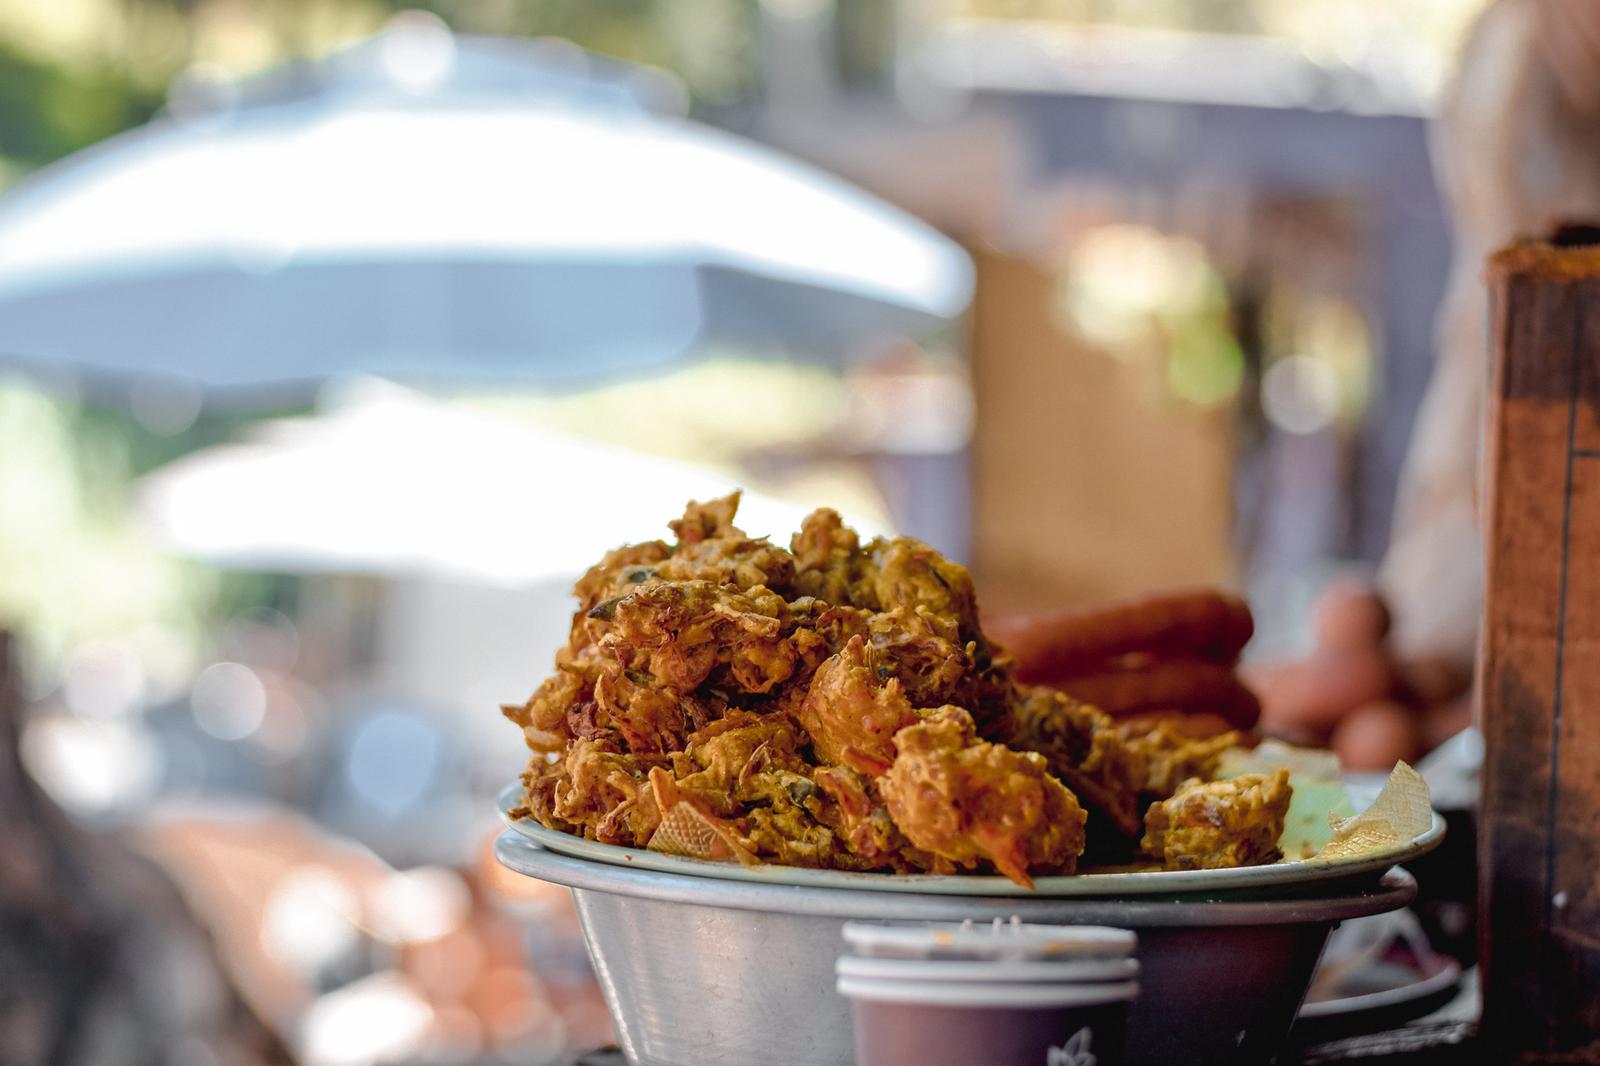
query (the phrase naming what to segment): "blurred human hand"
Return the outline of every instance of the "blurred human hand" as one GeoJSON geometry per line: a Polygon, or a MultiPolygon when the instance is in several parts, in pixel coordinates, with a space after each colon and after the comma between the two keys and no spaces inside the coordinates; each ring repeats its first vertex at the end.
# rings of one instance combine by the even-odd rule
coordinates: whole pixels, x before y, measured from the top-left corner
{"type": "Polygon", "coordinates": [[[1330,585],[1315,605],[1311,621],[1316,645],[1306,658],[1246,667],[1241,672],[1262,703],[1260,730],[1297,744],[1331,748],[1348,771],[1387,771],[1400,758],[1411,762],[1470,722],[1470,712],[1463,697],[1470,681],[1467,670],[1441,659],[1398,660],[1389,642],[1390,614],[1382,598],[1366,583],[1347,580],[1330,585]]]}

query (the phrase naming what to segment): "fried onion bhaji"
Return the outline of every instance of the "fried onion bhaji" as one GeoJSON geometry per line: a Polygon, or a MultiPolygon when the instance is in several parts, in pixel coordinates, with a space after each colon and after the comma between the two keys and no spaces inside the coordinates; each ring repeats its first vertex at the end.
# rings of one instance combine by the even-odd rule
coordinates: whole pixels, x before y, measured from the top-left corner
{"type": "Polygon", "coordinates": [[[1122,741],[1111,717],[1058,691],[1044,687],[1017,685],[1008,729],[1000,739],[1017,748],[1041,753],[1054,774],[1076,793],[1080,801],[1105,817],[1120,834],[1135,838],[1140,830],[1139,795],[1145,783],[1138,760],[1122,741]]]}
{"type": "Polygon", "coordinates": [[[912,843],[968,869],[984,860],[1017,883],[1032,887],[1031,873],[1071,874],[1084,845],[1085,813],[1071,792],[1049,773],[1045,758],[1036,753],[1016,751],[977,739],[972,717],[958,707],[945,707],[894,735],[897,757],[878,785],[893,819],[912,843]]]}
{"type": "Polygon", "coordinates": [[[864,589],[869,563],[867,556],[862,551],[857,533],[845,525],[837,512],[823,507],[815,511],[804,520],[800,531],[791,538],[791,549],[796,564],[795,585],[800,594],[831,604],[852,604],[865,597],[858,589],[864,589]]]}
{"type": "Polygon", "coordinates": [[[876,655],[859,635],[817,669],[805,694],[794,714],[810,737],[815,752],[821,762],[834,765],[849,765],[880,773],[895,759],[894,736],[900,729],[917,721],[917,715],[905,694],[900,679],[881,671],[876,655]]]}
{"type": "Polygon", "coordinates": [[[1222,752],[1242,742],[1243,734],[1232,730],[1206,737],[1192,737],[1170,720],[1118,723],[1117,732],[1126,748],[1138,763],[1142,782],[1141,794],[1152,799],[1161,799],[1171,796],[1183,782],[1191,778],[1210,780],[1214,777],[1222,752]]]}
{"type": "Polygon", "coordinates": [[[526,814],[547,827],[611,844],[675,851],[703,846],[711,857],[863,871],[920,872],[997,871],[1018,882],[1076,870],[1089,832],[1134,848],[1142,831],[1164,860],[1224,865],[1263,860],[1277,840],[1266,818],[1275,796],[1229,783],[1195,794],[1234,735],[1198,742],[1156,727],[1120,727],[1095,708],[1051,689],[1018,684],[1009,658],[981,632],[972,578],[964,568],[909,537],[862,540],[830,509],[813,512],[785,548],[737,528],[738,494],[690,506],[670,527],[675,537],[611,550],[576,583],[577,611],[552,673],[523,704],[503,707],[534,754],[523,777],[526,814]],[[1227,816],[1210,837],[1165,829],[1197,794],[1227,816]]]}
{"type": "Polygon", "coordinates": [[[660,760],[616,751],[606,740],[574,739],[556,762],[545,756],[536,756],[523,776],[528,812],[543,825],[603,842],[643,848],[662,818],[648,785],[648,773],[660,760]]]}
{"type": "Polygon", "coordinates": [[[1169,869],[1210,869],[1258,865],[1277,861],[1282,856],[1278,847],[1292,793],[1287,769],[1271,775],[1251,774],[1206,782],[1196,779],[1185,780],[1171,797],[1151,806],[1146,815],[1142,850],[1169,869]]]}
{"type": "MultiPolygon", "coordinates": [[[[693,691],[717,671],[720,681],[742,692],[765,693],[790,676],[799,658],[794,642],[784,634],[788,608],[785,599],[761,586],[745,591],[699,579],[645,585],[609,603],[611,628],[600,641],[601,649],[627,669],[648,674],[655,683],[682,692],[693,691]]],[[[814,635],[802,630],[797,636],[805,645],[820,642],[814,635]]]]}

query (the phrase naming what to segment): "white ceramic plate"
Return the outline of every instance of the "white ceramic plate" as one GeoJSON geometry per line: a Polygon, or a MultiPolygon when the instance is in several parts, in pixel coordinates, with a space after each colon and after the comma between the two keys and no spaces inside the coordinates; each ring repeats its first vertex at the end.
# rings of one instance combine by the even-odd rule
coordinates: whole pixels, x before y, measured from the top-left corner
{"type": "Polygon", "coordinates": [[[1431,851],[1444,838],[1444,820],[1435,812],[1429,830],[1411,841],[1382,852],[1353,858],[1289,860],[1263,866],[1216,870],[1099,873],[1037,878],[1032,890],[995,875],[959,875],[863,873],[774,865],[746,866],[666,855],[647,850],[600,843],[543,827],[530,819],[512,819],[508,813],[523,801],[521,784],[512,784],[499,794],[499,809],[510,828],[552,852],[588,860],[667,873],[741,881],[825,888],[979,896],[1072,897],[1237,893],[1368,876],[1375,882],[1388,868],[1431,851]]]}

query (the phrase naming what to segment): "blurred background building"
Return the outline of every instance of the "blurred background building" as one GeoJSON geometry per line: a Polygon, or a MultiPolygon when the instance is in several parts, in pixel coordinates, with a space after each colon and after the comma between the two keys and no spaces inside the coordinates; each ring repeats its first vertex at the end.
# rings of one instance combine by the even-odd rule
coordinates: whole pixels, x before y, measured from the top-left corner
{"type": "MultiPolygon", "coordinates": [[[[1325,576],[1374,563],[1384,548],[1401,455],[1426,377],[1450,242],[1426,152],[1431,104],[1477,1],[1223,0],[689,0],[442,2],[404,11],[384,0],[0,0],[0,628],[14,633],[11,711],[22,768],[86,833],[86,850],[131,843],[178,885],[251,1016],[305,1062],[538,1062],[605,1041],[607,1023],[564,900],[510,883],[487,857],[495,794],[525,757],[495,708],[532,690],[565,632],[569,582],[606,546],[658,535],[684,499],[745,486],[747,529],[784,538],[811,505],[833,505],[868,531],[906,531],[973,565],[989,611],[1055,606],[1182,583],[1229,583],[1251,592],[1265,651],[1294,648],[1304,607],[1325,576]]],[[[169,1061],[232,1061],[203,1040],[175,1045],[169,1061]]]]}

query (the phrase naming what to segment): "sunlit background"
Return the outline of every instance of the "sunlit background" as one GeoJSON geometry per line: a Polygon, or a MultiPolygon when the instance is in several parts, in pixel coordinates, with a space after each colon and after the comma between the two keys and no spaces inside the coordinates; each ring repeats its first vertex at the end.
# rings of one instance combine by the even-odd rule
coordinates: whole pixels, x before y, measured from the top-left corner
{"type": "MultiPolygon", "coordinates": [[[[1251,592],[1265,651],[1294,648],[1302,609],[1323,577],[1379,557],[1410,417],[1422,390],[1450,243],[1427,157],[1426,118],[1476,0],[1173,0],[472,0],[405,11],[370,0],[0,0],[0,628],[14,633],[21,763],[100,849],[130,847],[156,860],[205,930],[249,1013],[305,1063],[538,1063],[607,1042],[609,1028],[563,891],[517,884],[488,858],[496,793],[522,765],[520,739],[496,709],[533,689],[566,629],[570,581],[608,546],[659,535],[682,501],[744,486],[749,531],[784,537],[811,505],[833,505],[867,530],[908,532],[972,565],[987,610],[1059,606],[1180,583],[1225,583],[1251,592]],[[57,161],[150,121],[142,142],[57,161]],[[451,243],[471,244],[464,261],[428,259],[451,243]]],[[[185,1062],[224,1062],[227,1037],[173,1024],[185,1062]]]]}

